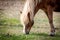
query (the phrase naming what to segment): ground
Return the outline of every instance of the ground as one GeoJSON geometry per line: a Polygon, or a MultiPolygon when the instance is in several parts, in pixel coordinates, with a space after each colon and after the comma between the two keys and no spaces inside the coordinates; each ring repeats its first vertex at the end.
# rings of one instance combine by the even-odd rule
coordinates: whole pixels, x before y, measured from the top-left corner
{"type": "Polygon", "coordinates": [[[0,40],[60,40],[60,13],[58,12],[52,12],[55,14],[53,15],[54,21],[54,25],[56,29],[56,35],[53,37],[49,36],[50,31],[50,27],[47,16],[45,14],[43,11],[39,10],[36,15],[34,19],[35,22],[31,30],[29,35],[27,35],[23,34],[22,29],[23,28],[22,25],[16,26],[17,25],[13,26],[9,25],[11,26],[7,25],[0,25],[0,40]]]}

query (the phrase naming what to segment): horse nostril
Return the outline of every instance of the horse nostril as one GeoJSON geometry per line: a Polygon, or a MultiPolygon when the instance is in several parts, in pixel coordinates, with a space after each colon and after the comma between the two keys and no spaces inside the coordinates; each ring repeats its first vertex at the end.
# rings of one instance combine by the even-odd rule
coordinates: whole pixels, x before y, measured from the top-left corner
{"type": "Polygon", "coordinates": [[[27,36],[29,33],[30,32],[26,32],[27,36]]]}
{"type": "Polygon", "coordinates": [[[19,12],[22,14],[22,11],[19,12]]]}

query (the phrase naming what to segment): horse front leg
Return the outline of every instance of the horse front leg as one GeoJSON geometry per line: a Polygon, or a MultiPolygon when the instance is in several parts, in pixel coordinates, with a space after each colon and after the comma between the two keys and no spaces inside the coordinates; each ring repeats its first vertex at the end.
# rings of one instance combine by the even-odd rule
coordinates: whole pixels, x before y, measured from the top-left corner
{"type": "Polygon", "coordinates": [[[53,10],[51,6],[49,6],[48,5],[47,10],[45,10],[47,16],[49,20],[50,28],[51,26],[51,31],[50,36],[54,36],[55,34],[55,29],[53,23],[53,10]]]}

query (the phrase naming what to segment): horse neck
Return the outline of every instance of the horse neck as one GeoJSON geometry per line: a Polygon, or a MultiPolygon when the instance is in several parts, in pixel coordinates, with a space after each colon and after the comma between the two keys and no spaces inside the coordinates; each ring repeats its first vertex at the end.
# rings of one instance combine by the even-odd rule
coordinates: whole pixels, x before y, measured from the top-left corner
{"type": "Polygon", "coordinates": [[[40,8],[40,2],[41,4],[42,0],[35,0],[35,4],[34,15],[35,15],[40,8]]]}

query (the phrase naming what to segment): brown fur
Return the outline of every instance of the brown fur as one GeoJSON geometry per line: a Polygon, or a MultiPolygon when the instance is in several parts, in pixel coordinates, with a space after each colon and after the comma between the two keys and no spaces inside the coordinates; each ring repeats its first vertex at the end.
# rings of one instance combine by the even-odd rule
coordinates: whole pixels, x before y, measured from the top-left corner
{"type": "Polygon", "coordinates": [[[51,36],[53,36],[55,34],[55,29],[53,24],[53,12],[55,9],[57,5],[57,1],[59,1],[59,0],[27,0],[22,14],[23,16],[20,17],[27,16],[25,17],[25,22],[24,22],[24,19],[22,18],[23,21],[22,21],[25,26],[25,33],[28,34],[34,22],[34,17],[37,12],[39,9],[42,9],[45,13],[47,16],[49,20],[49,22],[51,27],[51,36]],[[27,22],[27,23],[26,23],[27,22]],[[24,24],[25,23],[25,24],[24,24]]]}

